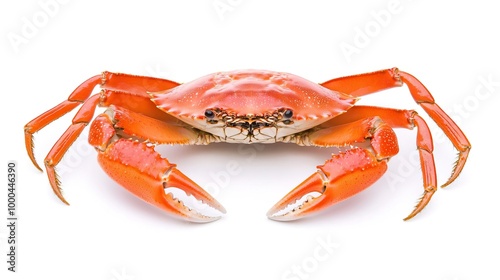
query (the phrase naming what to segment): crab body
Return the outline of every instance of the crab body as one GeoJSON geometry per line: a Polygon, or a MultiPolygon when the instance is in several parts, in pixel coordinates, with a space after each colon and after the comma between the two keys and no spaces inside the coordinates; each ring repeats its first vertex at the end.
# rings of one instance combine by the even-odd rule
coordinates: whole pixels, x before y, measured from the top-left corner
{"type": "Polygon", "coordinates": [[[397,138],[392,128],[417,129],[417,147],[420,155],[424,185],[424,194],[414,210],[406,219],[413,217],[425,207],[436,190],[437,182],[433,154],[432,136],[424,120],[413,110],[408,110],[354,105],[358,98],[364,95],[407,84],[412,96],[440,127],[459,151],[459,157],[445,186],[455,180],[464,166],[471,146],[461,130],[435,102],[428,90],[413,76],[395,68],[369,73],[339,78],[318,84],[292,74],[259,70],[243,70],[214,73],[184,84],[162,79],[107,72],[93,77],[81,84],[66,100],[25,125],[25,136],[27,152],[35,166],[41,170],[35,159],[33,149],[33,134],[54,120],[82,104],[72,123],[50,151],[44,162],[51,185],[56,195],[64,202],[55,168],[65,153],[87,124],[91,123],[96,106],[109,107],[106,111],[95,118],[90,127],[89,142],[98,151],[98,161],[105,172],[118,183],[143,200],[177,217],[196,222],[207,222],[215,220],[221,216],[208,216],[188,207],[165,189],[174,188],[180,189],[225,214],[225,209],[214,198],[155,151],[154,146],[161,144],[199,145],[220,142],[253,144],[283,142],[309,146],[332,147],[348,147],[329,159],[312,174],[271,208],[268,213],[268,218],[284,221],[297,219],[319,211],[356,194],[370,186],[384,174],[389,159],[398,153],[397,138]],[[92,95],[92,89],[101,86],[101,93],[92,95]],[[317,192],[320,196],[309,196],[317,192]]]}
{"type": "Polygon", "coordinates": [[[333,91],[295,75],[270,71],[248,70],[241,70],[229,72],[221,72],[205,76],[194,81],[174,88],[151,94],[152,100],[158,108],[199,130],[209,133],[218,138],[220,142],[241,143],[273,143],[282,141],[288,137],[314,127],[340,114],[345,112],[353,106],[355,99],[348,95],[333,91]]]}

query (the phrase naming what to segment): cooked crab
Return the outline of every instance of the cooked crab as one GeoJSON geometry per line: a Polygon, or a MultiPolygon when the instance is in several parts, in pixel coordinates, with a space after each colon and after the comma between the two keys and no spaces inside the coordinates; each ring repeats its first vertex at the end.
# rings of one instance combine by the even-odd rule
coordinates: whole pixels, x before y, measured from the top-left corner
{"type": "Polygon", "coordinates": [[[417,129],[416,145],[420,155],[424,192],[416,207],[404,220],[412,218],[426,206],[437,189],[437,183],[433,152],[432,136],[426,122],[413,110],[354,105],[359,97],[382,90],[407,85],[413,98],[447,135],[459,153],[450,177],[443,186],[451,184],[462,171],[470,149],[470,144],[463,132],[439,106],[424,85],[410,74],[392,68],[375,72],[333,79],[321,84],[317,84],[292,74],[258,70],[243,70],[210,74],[188,83],[182,84],[163,79],[106,72],[89,79],[82,84],[63,102],[28,123],[25,127],[26,149],[34,165],[41,170],[34,157],[33,134],[57,118],[82,105],[68,129],[55,144],[44,161],[50,184],[56,195],[64,202],[55,168],[71,145],[92,120],[96,106],[109,108],[95,118],[90,127],[89,142],[98,152],[98,161],[105,172],[119,184],[143,200],[175,216],[194,222],[208,222],[218,219],[221,215],[209,216],[192,209],[164,189],[177,188],[223,213],[225,209],[207,192],[178,170],[176,166],[156,152],[154,146],[162,144],[204,145],[216,142],[243,143],[294,143],[302,146],[349,147],[338,154],[334,154],[309,177],[274,205],[268,212],[268,218],[282,221],[298,219],[317,212],[354,195],[370,186],[385,173],[389,159],[398,153],[398,144],[393,128],[417,129]],[[91,95],[95,86],[101,86],[101,92],[91,95]],[[320,196],[309,196],[318,192],[320,196]]]}

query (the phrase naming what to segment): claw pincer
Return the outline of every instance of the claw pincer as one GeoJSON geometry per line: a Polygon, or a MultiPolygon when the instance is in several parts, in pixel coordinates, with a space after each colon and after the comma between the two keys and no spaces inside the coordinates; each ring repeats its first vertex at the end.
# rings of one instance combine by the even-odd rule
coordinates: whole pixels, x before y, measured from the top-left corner
{"type": "Polygon", "coordinates": [[[286,221],[299,219],[310,214],[317,213],[321,210],[348,198],[360,192],[368,187],[378,180],[385,172],[387,168],[386,160],[378,160],[370,151],[359,148],[354,148],[343,153],[331,156],[333,157],[326,161],[324,165],[318,166],[318,171],[310,176],[271,208],[267,214],[270,219],[281,221],[286,221]],[[287,212],[281,215],[275,215],[282,209],[300,199],[304,196],[316,192],[321,194],[317,197],[311,197],[302,204],[287,212]]]}

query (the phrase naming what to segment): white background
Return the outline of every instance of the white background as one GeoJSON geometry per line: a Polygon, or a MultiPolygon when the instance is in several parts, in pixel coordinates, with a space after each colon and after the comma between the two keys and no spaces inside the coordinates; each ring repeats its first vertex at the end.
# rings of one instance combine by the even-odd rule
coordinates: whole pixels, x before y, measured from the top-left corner
{"type": "MultiPolygon", "coordinates": [[[[169,1],[60,1],[7,1],[0,3],[2,102],[2,164],[14,159],[18,166],[18,273],[9,273],[5,261],[0,266],[2,279],[209,279],[424,279],[441,280],[500,279],[500,253],[498,162],[498,109],[500,88],[498,10],[492,1],[473,1],[449,2],[399,0],[353,1],[337,4],[332,1],[247,1],[243,0],[169,1]],[[430,89],[439,104],[455,118],[474,146],[462,175],[448,188],[439,190],[425,210],[410,222],[402,222],[422,192],[420,169],[413,161],[415,150],[415,131],[398,131],[401,151],[390,163],[388,174],[365,192],[310,219],[289,223],[273,222],[264,214],[278,200],[329,158],[330,150],[286,145],[262,146],[214,145],[199,147],[167,147],[160,150],[185,173],[214,195],[228,210],[227,215],[217,222],[201,225],[175,220],[133,197],[107,177],[97,165],[94,150],[87,145],[85,135],[77,141],[59,167],[65,195],[72,206],[63,205],[53,194],[46,177],[31,165],[24,149],[23,126],[33,118],[66,98],[72,90],[84,80],[104,70],[163,77],[180,82],[186,82],[211,72],[244,68],[258,68],[290,72],[318,82],[341,76],[393,67],[415,74],[430,89]],[[227,175],[227,163],[238,165],[237,175],[227,175]],[[481,81],[490,80],[489,92],[481,81]],[[342,51],[349,46],[352,54],[342,51]]],[[[420,110],[404,87],[365,98],[359,103],[420,110]]],[[[67,115],[35,135],[36,155],[40,163],[72,119],[67,115]]],[[[455,155],[452,144],[436,133],[435,153],[440,184],[448,178],[455,155]]],[[[8,231],[4,224],[0,229],[1,260],[6,259],[8,231]]],[[[5,189],[0,200],[0,216],[6,217],[6,193],[5,189]]]]}

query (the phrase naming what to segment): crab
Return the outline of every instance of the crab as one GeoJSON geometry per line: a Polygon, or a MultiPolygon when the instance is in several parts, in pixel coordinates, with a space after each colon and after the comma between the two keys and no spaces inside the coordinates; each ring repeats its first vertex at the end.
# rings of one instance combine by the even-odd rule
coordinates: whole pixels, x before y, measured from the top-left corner
{"type": "Polygon", "coordinates": [[[345,147],[333,155],[312,174],[275,204],[267,213],[270,219],[281,221],[296,220],[318,212],[362,191],[382,177],[387,168],[387,162],[400,151],[394,128],[417,129],[416,145],[420,156],[424,192],[414,209],[404,220],[413,218],[428,204],[437,189],[437,179],[434,160],[432,135],[424,119],[413,110],[354,105],[361,96],[407,84],[413,98],[442,130],[459,152],[449,178],[442,187],[449,185],[459,176],[466,162],[471,146],[465,135],[449,116],[436,104],[431,94],[417,78],[396,68],[338,78],[319,84],[289,73],[259,70],[242,70],[214,73],[184,84],[158,78],[108,72],[91,77],[74,90],[68,99],[29,122],[24,128],[27,153],[35,166],[42,171],[34,156],[34,134],[53,121],[81,105],[71,124],[46,156],[44,163],[50,184],[55,194],[65,203],[69,205],[62,193],[55,167],[86,126],[90,123],[88,142],[96,149],[99,164],[110,177],[134,195],[176,217],[194,222],[209,222],[219,219],[226,211],[219,202],[155,150],[155,146],[162,144],[189,145],[204,145],[216,142],[239,143],[294,143],[301,146],[345,147]],[[167,188],[179,189],[216,210],[216,215],[203,214],[169,192],[167,188]],[[97,106],[108,108],[92,121],[97,106]],[[101,89],[99,93],[91,94],[98,85],[101,89]]]}

